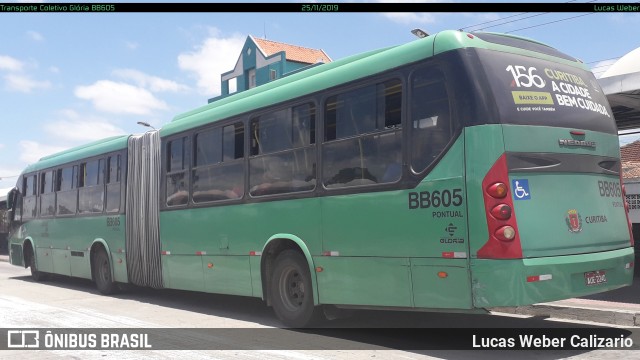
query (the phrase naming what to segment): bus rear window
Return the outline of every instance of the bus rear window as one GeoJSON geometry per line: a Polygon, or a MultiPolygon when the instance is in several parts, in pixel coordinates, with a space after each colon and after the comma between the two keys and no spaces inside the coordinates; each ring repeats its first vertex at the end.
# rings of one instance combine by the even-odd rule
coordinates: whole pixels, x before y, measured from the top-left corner
{"type": "Polygon", "coordinates": [[[478,54],[494,96],[500,115],[500,122],[521,125],[535,125],[561,127],[591,130],[613,134],[617,134],[614,117],[606,98],[592,73],[578,68],[563,64],[525,56],[479,49],[478,54]]]}
{"type": "Polygon", "coordinates": [[[521,38],[500,34],[478,32],[473,34],[482,40],[493,43],[508,46],[529,50],[561,58],[572,61],[576,61],[576,59],[559,51],[556,49],[538,42],[521,38]]]}

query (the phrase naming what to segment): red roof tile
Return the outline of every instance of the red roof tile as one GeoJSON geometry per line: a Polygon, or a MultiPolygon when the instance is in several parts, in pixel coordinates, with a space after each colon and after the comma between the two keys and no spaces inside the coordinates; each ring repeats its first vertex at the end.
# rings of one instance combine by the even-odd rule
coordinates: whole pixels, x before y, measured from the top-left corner
{"type": "Polygon", "coordinates": [[[640,139],[629,144],[625,145],[620,148],[621,154],[621,160],[624,162],[635,162],[640,161],[640,139]]]}
{"type": "Polygon", "coordinates": [[[314,64],[318,62],[322,62],[327,63],[332,61],[330,57],[321,49],[312,49],[299,46],[282,43],[269,40],[252,37],[253,41],[257,44],[260,50],[267,56],[269,56],[282,51],[285,51],[287,60],[310,64],[314,64]]]}
{"type": "Polygon", "coordinates": [[[640,161],[629,161],[627,162],[622,162],[622,166],[623,178],[626,179],[640,178],[640,161]]]}
{"type": "Polygon", "coordinates": [[[639,140],[623,146],[620,149],[621,154],[622,176],[625,179],[640,178],[640,140],[639,140]]]}

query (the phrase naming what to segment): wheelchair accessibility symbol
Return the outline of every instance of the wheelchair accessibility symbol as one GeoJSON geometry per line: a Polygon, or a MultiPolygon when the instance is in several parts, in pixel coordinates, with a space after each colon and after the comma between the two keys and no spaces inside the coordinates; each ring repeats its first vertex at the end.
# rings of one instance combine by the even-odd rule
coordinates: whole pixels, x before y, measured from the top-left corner
{"type": "Polygon", "coordinates": [[[512,182],[512,188],[515,200],[527,200],[531,199],[531,196],[527,179],[513,179],[512,182]]]}

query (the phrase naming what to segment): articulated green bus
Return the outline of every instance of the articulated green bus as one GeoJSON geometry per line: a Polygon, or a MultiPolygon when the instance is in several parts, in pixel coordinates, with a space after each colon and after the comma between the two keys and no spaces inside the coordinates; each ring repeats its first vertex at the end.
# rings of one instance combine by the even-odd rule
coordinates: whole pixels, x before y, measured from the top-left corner
{"type": "Polygon", "coordinates": [[[160,130],[136,136],[114,137],[43,158],[26,169],[9,197],[11,212],[10,256],[12,264],[29,267],[36,281],[50,272],[95,280],[100,291],[109,295],[119,283],[264,298],[286,326],[304,326],[334,308],[355,308],[474,312],[493,307],[522,305],[586,295],[630,285],[633,275],[634,250],[622,184],[617,129],[609,106],[594,77],[582,62],[530,39],[491,33],[446,31],[396,47],[374,51],[308,69],[178,116],[160,130]]]}

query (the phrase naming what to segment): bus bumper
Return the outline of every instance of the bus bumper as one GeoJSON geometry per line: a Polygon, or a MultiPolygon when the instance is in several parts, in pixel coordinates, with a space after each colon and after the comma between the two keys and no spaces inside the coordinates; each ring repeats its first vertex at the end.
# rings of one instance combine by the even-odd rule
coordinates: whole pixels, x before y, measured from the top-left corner
{"type": "Polygon", "coordinates": [[[527,259],[509,260],[471,259],[471,265],[473,300],[474,307],[481,308],[527,305],[588,295],[631,285],[634,271],[634,250],[631,247],[617,250],[597,253],[527,259]]]}

